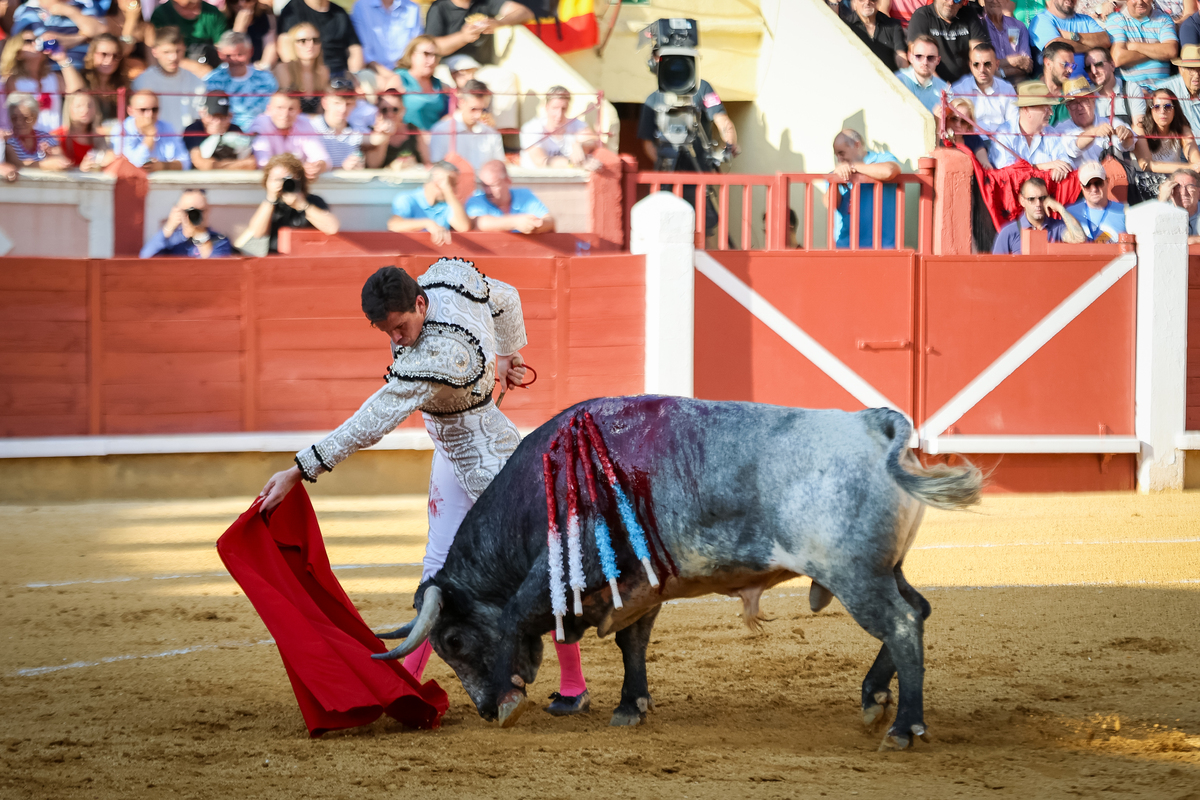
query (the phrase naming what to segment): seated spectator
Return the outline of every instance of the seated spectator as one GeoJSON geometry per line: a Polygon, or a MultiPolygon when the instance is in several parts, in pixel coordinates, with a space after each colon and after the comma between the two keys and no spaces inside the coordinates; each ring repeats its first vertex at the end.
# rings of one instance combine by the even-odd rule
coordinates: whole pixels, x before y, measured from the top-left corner
{"type": "Polygon", "coordinates": [[[977,44],[991,43],[986,26],[982,20],[978,4],[957,3],[953,0],[933,0],[930,4],[917,9],[913,14],[907,30],[907,35],[910,42],[920,35],[930,35],[939,49],[940,59],[937,69],[938,76],[948,83],[953,83],[969,73],[969,55],[971,47],[977,44]]]}
{"type": "Polygon", "coordinates": [[[290,153],[283,153],[271,157],[264,167],[263,182],[267,197],[256,210],[247,227],[234,244],[239,248],[245,248],[255,239],[268,238],[268,252],[277,253],[277,235],[280,228],[314,228],[328,235],[336,234],[340,227],[338,220],[321,197],[308,193],[309,180],[308,172],[298,158],[290,153]]]}
{"type": "Polygon", "coordinates": [[[984,169],[993,169],[988,154],[987,140],[979,131],[975,116],[974,105],[965,98],[956,98],[948,103],[949,111],[945,124],[944,142],[950,147],[959,142],[974,154],[984,169]]]}
{"type": "Polygon", "coordinates": [[[1022,21],[1005,14],[1008,0],[982,0],[985,13],[983,19],[998,60],[998,74],[1005,80],[1014,85],[1026,79],[1032,74],[1034,69],[1028,28],[1022,21]]]}
{"type": "Polygon", "coordinates": [[[521,127],[521,165],[525,167],[580,167],[586,164],[599,145],[599,139],[589,125],[581,119],[568,119],[567,114],[572,99],[570,92],[562,86],[553,86],[548,90],[542,116],[530,120],[521,127]]]}
{"type": "Polygon", "coordinates": [[[1014,220],[1003,226],[997,234],[992,249],[992,254],[1021,254],[1021,231],[1027,229],[1046,230],[1048,242],[1084,243],[1086,235],[1078,222],[1059,202],[1049,197],[1047,185],[1041,178],[1031,177],[1022,184],[1018,197],[1023,213],[1014,220]],[[1059,214],[1061,219],[1049,218],[1047,211],[1059,214]]]}
{"type": "Polygon", "coordinates": [[[198,118],[199,96],[206,92],[206,82],[189,71],[179,68],[186,53],[182,35],[176,28],[164,27],[158,31],[152,53],[157,64],[150,67],[133,81],[134,90],[148,89],[156,93],[160,100],[159,119],[179,131],[184,130],[198,118]]]}
{"type": "Polygon", "coordinates": [[[35,127],[44,132],[52,131],[61,124],[63,94],[82,89],[82,77],[61,48],[48,52],[39,44],[34,28],[27,28],[6,41],[0,54],[0,78],[3,82],[0,95],[6,96],[16,93],[27,93],[39,98],[40,108],[35,127]],[[57,63],[61,73],[52,70],[57,63]]]}
{"type": "Polygon", "coordinates": [[[1060,101],[1051,95],[1045,84],[1037,81],[1028,81],[1017,87],[1018,118],[1016,124],[1006,122],[991,139],[988,156],[994,168],[1004,168],[1021,159],[1043,170],[1049,171],[1055,181],[1063,180],[1072,171],[1061,138],[1048,135],[1053,106],[1060,101]]]}
{"type": "Polygon", "coordinates": [[[84,171],[91,171],[102,168],[111,158],[111,153],[108,149],[105,133],[101,127],[98,106],[94,97],[82,91],[67,95],[64,106],[64,123],[52,133],[58,141],[64,155],[72,164],[84,171]]]}
{"type": "Polygon", "coordinates": [[[6,138],[6,162],[16,168],[29,168],[50,171],[61,171],[72,167],[71,162],[63,156],[56,140],[50,133],[36,129],[35,125],[41,109],[38,100],[31,94],[20,92],[8,95],[6,102],[12,133],[6,138]]]}
{"type": "MultiPolygon", "coordinates": [[[[356,73],[362,70],[364,66],[362,47],[350,16],[342,7],[327,0],[289,0],[279,13],[278,22],[279,29],[290,33],[294,27],[302,23],[308,23],[318,32],[322,57],[331,77],[343,77],[348,71],[356,73]]],[[[284,58],[285,52],[281,47],[280,56],[284,58]]]]}
{"type": "Polygon", "coordinates": [[[1132,127],[1134,120],[1146,115],[1146,103],[1143,90],[1138,84],[1126,82],[1118,76],[1116,68],[1107,49],[1098,47],[1089,50],[1085,57],[1085,73],[1098,88],[1096,94],[1096,117],[1101,120],[1118,119],[1132,127]]]}
{"type": "Polygon", "coordinates": [[[1160,189],[1158,197],[1159,202],[1169,203],[1183,209],[1188,215],[1187,244],[1200,244],[1200,173],[1192,169],[1181,169],[1173,173],[1160,189]]]}
{"type": "Polygon", "coordinates": [[[471,229],[471,222],[457,193],[457,183],[460,177],[459,169],[449,162],[437,162],[431,167],[428,179],[422,188],[399,193],[394,200],[392,207],[393,215],[387,223],[388,231],[407,232],[426,231],[430,233],[433,244],[440,246],[448,245],[451,240],[450,229],[465,233],[471,229]]]}
{"type": "Polygon", "coordinates": [[[289,51],[286,60],[281,61],[274,67],[274,73],[281,90],[301,98],[301,114],[319,114],[322,100],[330,85],[331,72],[322,59],[322,46],[319,32],[313,23],[303,22],[290,29],[283,49],[289,51]]]}
{"type": "Polygon", "coordinates": [[[224,10],[228,30],[247,35],[252,47],[251,62],[257,69],[270,71],[278,60],[276,19],[270,3],[263,3],[258,0],[227,0],[224,10]]]}
{"type": "Polygon", "coordinates": [[[112,134],[111,147],[116,155],[123,156],[131,163],[147,172],[166,170],[182,170],[190,168],[190,160],[179,131],[159,119],[159,100],[156,94],[148,90],[139,90],[130,97],[128,110],[129,115],[116,133],[112,134]]]}
{"type": "Polygon", "coordinates": [[[276,92],[270,99],[266,112],[258,117],[247,132],[254,135],[253,151],[260,167],[264,167],[273,157],[285,153],[289,153],[299,158],[309,179],[314,181],[321,172],[330,169],[331,160],[319,133],[308,118],[300,116],[300,100],[283,92],[276,92]]]}
{"type": "MultiPolygon", "coordinates": [[[[1063,96],[1063,84],[1072,78],[1076,71],[1074,52],[1069,42],[1058,40],[1050,43],[1043,52],[1043,72],[1042,79],[1051,97],[1059,98],[1063,96]]],[[[1069,116],[1064,102],[1060,100],[1054,104],[1050,124],[1055,125],[1066,120],[1069,116]]]]}
{"type": "Polygon", "coordinates": [[[1186,168],[1200,169],[1200,151],[1195,142],[1193,130],[1179,110],[1178,100],[1170,89],[1161,88],[1152,91],[1148,99],[1150,112],[1134,125],[1134,130],[1138,137],[1134,152],[1138,168],[1141,172],[1169,175],[1186,168]]]}
{"type": "Polygon", "coordinates": [[[1178,31],[1181,46],[1190,45],[1200,45],[1200,9],[1188,17],[1180,24],[1178,31]]]}
{"type": "Polygon", "coordinates": [[[1168,88],[1175,94],[1188,122],[1194,130],[1200,130],[1200,45],[1186,45],[1181,48],[1180,58],[1172,60],[1172,64],[1179,68],[1179,72],[1155,88],[1168,88]]]}
{"type": "Polygon", "coordinates": [[[475,59],[468,55],[460,54],[444,58],[444,63],[448,70],[456,88],[463,89],[468,82],[476,78],[476,74],[481,66],[475,59]]]}
{"type": "Polygon", "coordinates": [[[1127,159],[1126,154],[1132,152],[1135,142],[1135,136],[1132,130],[1121,121],[1096,120],[1095,111],[1095,87],[1082,77],[1070,78],[1064,85],[1069,119],[1053,127],[1053,132],[1062,135],[1064,152],[1073,168],[1083,162],[1100,160],[1108,154],[1120,159],[1127,159]]]}
{"type": "MultiPolygon", "coordinates": [[[[875,186],[862,181],[890,181],[900,174],[902,168],[897,158],[890,152],[868,150],[861,134],[851,129],[844,129],[835,138],[833,144],[836,165],[829,177],[830,183],[836,183],[839,197],[835,219],[838,248],[848,248],[850,243],[852,184],[860,182],[858,215],[859,225],[858,248],[873,249],[874,201],[875,186]]],[[[894,249],[896,245],[896,186],[890,185],[882,187],[881,248],[894,249]]]]}
{"type": "Polygon", "coordinates": [[[92,0],[81,0],[77,2],[62,2],[58,0],[28,0],[23,3],[11,2],[12,16],[12,27],[7,33],[14,38],[28,31],[55,39],[67,54],[76,70],[82,68],[89,41],[105,32],[102,19],[109,6],[92,0]]]}
{"type": "Polygon", "coordinates": [[[908,43],[908,60],[911,66],[898,70],[895,75],[918,99],[931,113],[941,101],[942,93],[951,87],[934,73],[940,60],[937,42],[930,36],[921,33],[908,43]]]}
{"type": "Polygon", "coordinates": [[[971,97],[976,124],[985,132],[996,131],[1002,124],[1015,122],[1017,118],[1016,93],[1012,85],[996,75],[998,63],[996,52],[991,44],[981,44],[972,49],[969,65],[971,72],[950,87],[955,95],[971,97]]]}
{"type": "Polygon", "coordinates": [[[449,113],[449,98],[446,87],[433,74],[439,59],[437,47],[432,37],[427,35],[420,35],[411,40],[396,70],[402,83],[402,90],[406,96],[405,103],[406,111],[404,122],[426,132],[449,113]]]}
{"type": "Polygon", "coordinates": [[[183,192],[163,225],[140,251],[139,258],[149,258],[157,256],[181,256],[193,258],[228,257],[233,255],[231,244],[225,236],[210,229],[207,223],[208,204],[205,189],[190,189],[183,192]]]}
{"type": "Polygon", "coordinates": [[[477,178],[480,188],[466,201],[465,210],[479,231],[507,231],[526,234],[554,232],[555,220],[541,200],[529,189],[519,187],[514,189],[505,164],[502,160],[493,160],[486,163],[479,169],[477,178]]]}
{"type": "Polygon", "coordinates": [[[493,128],[482,122],[483,115],[489,110],[492,96],[487,86],[478,80],[468,83],[459,97],[459,106],[454,114],[443,119],[430,130],[431,138],[429,148],[431,161],[443,161],[449,152],[457,152],[477,171],[487,161],[505,158],[501,135],[493,128]]]}
{"type": "Polygon", "coordinates": [[[1044,53],[1049,44],[1055,40],[1069,40],[1073,49],[1075,65],[1074,71],[1082,72],[1084,54],[1093,47],[1108,47],[1111,43],[1111,38],[1098,21],[1092,17],[1076,13],[1076,0],[1047,0],[1046,9],[1037,14],[1028,24],[1032,44],[1044,53]]]}
{"type": "Polygon", "coordinates": [[[82,76],[85,89],[96,97],[102,119],[106,121],[117,119],[119,90],[124,89],[128,92],[132,87],[131,80],[128,74],[128,65],[120,40],[110,34],[104,33],[93,39],[86,51],[82,76]]]}
{"type": "Polygon", "coordinates": [[[1169,77],[1171,73],[1169,61],[1179,56],[1179,39],[1171,18],[1155,9],[1153,0],[1126,0],[1123,10],[1107,17],[1106,29],[1112,41],[1111,58],[1127,81],[1147,85],[1169,77]]]}
{"type": "Polygon", "coordinates": [[[851,0],[849,9],[841,9],[840,16],[842,20],[886,67],[890,72],[909,66],[907,58],[907,45],[903,26],[886,14],[878,13],[876,0],[851,0]]]}
{"type": "Polygon", "coordinates": [[[191,63],[182,65],[202,77],[217,64],[217,44],[227,30],[227,21],[224,14],[215,6],[200,0],[168,0],[155,8],[150,19],[154,32],[147,34],[147,42],[152,48],[156,41],[156,30],[173,26],[183,35],[186,57],[191,63]]]}
{"type": "Polygon", "coordinates": [[[430,163],[428,141],[413,128],[404,122],[405,114],[404,96],[394,89],[387,89],[378,96],[378,112],[372,132],[363,146],[367,167],[372,169],[387,168],[395,170],[407,169],[416,165],[430,163]]]}
{"type": "Polygon", "coordinates": [[[929,0],[877,0],[877,11],[900,23],[902,27],[906,30],[915,11],[927,4],[929,0]]]}
{"type": "Polygon", "coordinates": [[[1106,172],[1102,165],[1094,160],[1079,165],[1078,176],[1082,189],[1082,199],[1067,207],[1067,211],[1079,222],[1088,242],[1101,243],[1117,243],[1120,234],[1126,232],[1125,217],[1125,205],[1108,199],[1106,172]]]}
{"type": "Polygon", "coordinates": [[[257,162],[252,149],[252,138],[231,122],[231,99],[223,92],[210,92],[205,98],[200,110],[200,119],[192,123],[184,132],[183,139],[194,169],[205,170],[252,170],[257,168],[257,162]]]}
{"type": "Polygon", "coordinates": [[[221,91],[227,94],[231,103],[233,123],[246,131],[259,115],[265,111],[270,96],[278,91],[278,84],[272,74],[250,65],[252,48],[247,35],[230,31],[222,35],[218,43],[217,48],[223,63],[205,77],[205,82],[209,91],[221,91]]]}
{"type": "Polygon", "coordinates": [[[391,77],[398,62],[404,55],[412,39],[424,33],[421,6],[412,0],[358,0],[350,13],[352,23],[359,37],[365,63],[365,69],[384,79],[391,77]]]}
{"type": "Polygon", "coordinates": [[[439,54],[443,57],[459,54],[469,55],[482,64],[496,64],[493,33],[497,27],[523,24],[534,19],[533,13],[528,6],[514,0],[434,0],[427,14],[425,24],[427,34],[434,38],[439,54]]]}
{"type": "Polygon", "coordinates": [[[348,121],[348,113],[357,101],[353,83],[345,78],[337,78],[327,91],[322,101],[322,114],[312,118],[312,126],[319,132],[330,159],[331,169],[364,169],[365,163],[361,150],[364,139],[364,133],[353,128],[348,121]]]}

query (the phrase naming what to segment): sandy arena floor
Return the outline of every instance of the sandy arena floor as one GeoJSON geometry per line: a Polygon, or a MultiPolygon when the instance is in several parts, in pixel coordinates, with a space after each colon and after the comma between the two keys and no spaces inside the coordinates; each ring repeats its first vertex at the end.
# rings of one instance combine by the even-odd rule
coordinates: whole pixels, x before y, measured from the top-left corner
{"type": "MultiPolygon", "coordinates": [[[[279,659],[264,627],[218,560],[212,543],[249,500],[0,506],[0,626],[4,644],[0,659],[0,798],[353,798],[437,790],[442,797],[915,797],[1138,797],[1200,800],[1200,493],[1164,496],[989,497],[977,513],[929,513],[906,572],[934,605],[927,631],[926,719],[934,742],[905,753],[875,753],[879,738],[860,729],[857,688],[878,647],[835,603],[819,616],[808,612],[806,582],[787,583],[767,594],[762,608],[775,619],[760,636],[745,631],[735,601],[713,597],[664,607],[651,650],[651,687],[659,709],[637,730],[606,727],[620,682],[619,652],[611,640],[585,639],[582,650],[596,708],[589,716],[560,720],[535,710],[506,732],[481,721],[448,668],[435,658],[427,674],[448,688],[452,705],[441,731],[414,733],[384,719],[366,728],[309,741],[279,659]]],[[[368,621],[381,627],[406,620],[424,543],[423,497],[316,500],[336,572],[368,621]]],[[[556,690],[557,667],[550,647],[534,697],[556,690]]]]}

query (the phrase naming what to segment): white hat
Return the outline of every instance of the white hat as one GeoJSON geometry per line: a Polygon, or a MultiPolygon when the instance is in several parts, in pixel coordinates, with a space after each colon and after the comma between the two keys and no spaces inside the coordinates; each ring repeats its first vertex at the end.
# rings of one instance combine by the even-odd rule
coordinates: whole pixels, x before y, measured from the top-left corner
{"type": "Polygon", "coordinates": [[[469,55],[463,54],[450,56],[443,62],[451,72],[456,72],[471,69],[477,69],[482,66],[479,62],[469,55]]]}
{"type": "Polygon", "coordinates": [[[1107,176],[1103,166],[1098,162],[1092,161],[1082,163],[1078,170],[1078,177],[1081,185],[1085,186],[1091,181],[1097,178],[1107,181],[1107,176]]]}

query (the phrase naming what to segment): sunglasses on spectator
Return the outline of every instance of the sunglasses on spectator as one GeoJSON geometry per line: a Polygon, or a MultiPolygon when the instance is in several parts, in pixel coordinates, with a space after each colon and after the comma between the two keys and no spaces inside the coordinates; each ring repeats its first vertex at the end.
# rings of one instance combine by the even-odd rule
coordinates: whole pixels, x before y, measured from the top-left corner
{"type": "Polygon", "coordinates": [[[1031,203],[1039,202],[1043,202],[1048,199],[1048,195],[1044,194],[1031,197],[1027,196],[1022,196],[1025,201],[1031,203]]]}
{"type": "Polygon", "coordinates": [[[1085,188],[1098,189],[1104,188],[1105,184],[1104,180],[1098,178],[1092,180],[1085,184],[1085,188]]]}
{"type": "Polygon", "coordinates": [[[995,62],[991,61],[984,62],[971,62],[970,67],[975,68],[991,68],[995,67],[995,62]]]}
{"type": "Polygon", "coordinates": [[[319,44],[321,40],[319,37],[300,37],[295,39],[296,44],[306,44],[310,43],[315,44],[319,44]]]}
{"type": "Polygon", "coordinates": [[[131,112],[136,114],[143,113],[159,113],[159,106],[155,106],[153,107],[143,107],[139,108],[135,107],[131,107],[130,110],[131,112]]]}
{"type": "Polygon", "coordinates": [[[33,45],[36,44],[36,38],[23,38],[23,46],[33,45]]]}
{"type": "Polygon", "coordinates": [[[1174,108],[1173,103],[1167,102],[1169,103],[1155,103],[1151,106],[1153,110],[1166,110],[1174,108]]]}
{"type": "Polygon", "coordinates": [[[911,57],[915,60],[920,61],[936,61],[940,59],[940,55],[937,54],[933,55],[923,55],[915,54],[911,57]]]}

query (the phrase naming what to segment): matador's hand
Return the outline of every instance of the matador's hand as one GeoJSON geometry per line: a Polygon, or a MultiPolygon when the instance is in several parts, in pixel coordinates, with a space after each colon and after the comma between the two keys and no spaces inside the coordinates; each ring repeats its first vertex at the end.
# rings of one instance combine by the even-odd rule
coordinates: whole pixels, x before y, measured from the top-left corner
{"type": "Polygon", "coordinates": [[[502,356],[498,357],[497,373],[505,380],[502,389],[506,390],[522,385],[527,372],[524,361],[519,352],[508,356],[502,356]]]}
{"type": "Polygon", "coordinates": [[[294,466],[289,469],[276,473],[270,478],[259,496],[263,499],[260,510],[267,514],[274,510],[301,479],[301,474],[298,466],[294,466]]]}

